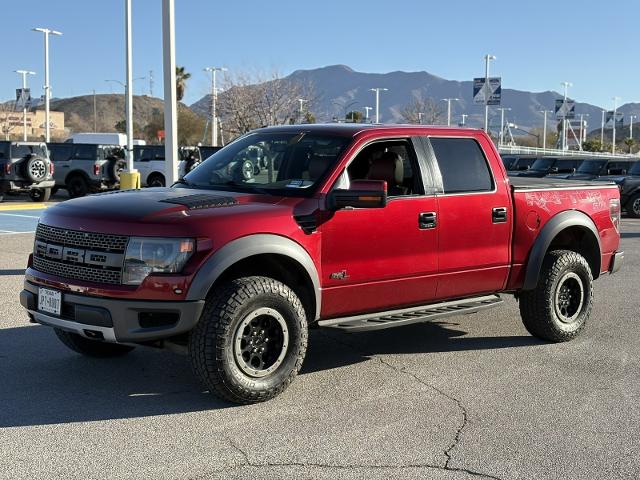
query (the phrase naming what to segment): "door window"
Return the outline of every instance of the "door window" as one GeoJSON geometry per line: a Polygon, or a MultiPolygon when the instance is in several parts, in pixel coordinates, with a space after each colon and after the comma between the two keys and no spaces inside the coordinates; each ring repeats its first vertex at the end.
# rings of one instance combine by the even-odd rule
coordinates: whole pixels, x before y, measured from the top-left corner
{"type": "Polygon", "coordinates": [[[96,147],[92,145],[79,145],[74,148],[73,158],[76,159],[88,160],[92,160],[92,161],[96,159],[96,147]]]}
{"type": "Polygon", "coordinates": [[[477,142],[471,138],[439,138],[429,137],[442,176],[443,190],[445,194],[492,191],[494,187],[494,182],[485,156],[477,142]]]}

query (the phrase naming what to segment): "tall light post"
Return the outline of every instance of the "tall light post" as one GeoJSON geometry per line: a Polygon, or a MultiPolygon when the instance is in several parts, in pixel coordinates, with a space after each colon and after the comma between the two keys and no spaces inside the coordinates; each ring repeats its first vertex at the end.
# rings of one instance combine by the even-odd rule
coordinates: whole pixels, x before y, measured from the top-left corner
{"type": "Polygon", "coordinates": [[[456,98],[444,98],[446,99],[442,99],[442,100],[447,102],[447,126],[451,126],[451,102],[453,101],[457,101],[460,99],[456,98]]]}
{"type": "Polygon", "coordinates": [[[45,95],[45,141],[50,142],[50,90],[51,88],[49,82],[49,35],[62,36],[61,32],[45,28],[32,28],[33,31],[44,33],[44,47],[45,55],[44,59],[45,73],[45,83],[44,87],[45,95]]]}
{"type": "MultiPolygon", "coordinates": [[[[566,126],[566,116],[567,112],[564,110],[562,120],[562,149],[563,151],[567,149],[566,126]]],[[[574,85],[570,82],[565,81],[560,83],[564,88],[563,107],[565,107],[567,99],[568,88],[574,85]]]]}
{"type": "Polygon", "coordinates": [[[175,10],[174,0],[162,0],[162,27],[163,49],[163,73],[164,95],[164,119],[165,141],[165,173],[167,185],[173,184],[178,178],[177,152],[178,148],[177,129],[177,101],[175,43],[175,10]]]}
{"type": "Polygon", "coordinates": [[[224,72],[228,71],[228,69],[224,67],[214,67],[206,67],[204,71],[211,73],[212,80],[211,89],[211,96],[212,100],[211,109],[212,140],[212,146],[217,146],[218,129],[217,120],[217,94],[218,92],[216,84],[216,75],[217,71],[224,72]]]}
{"type": "MultiPolygon", "coordinates": [[[[489,79],[490,61],[498,59],[496,56],[490,54],[484,55],[485,63],[485,92],[489,92],[489,79]]],[[[485,132],[488,132],[488,127],[489,105],[488,103],[489,99],[488,93],[485,97],[485,113],[484,128],[485,132]]]]}
{"type": "Polygon", "coordinates": [[[606,110],[603,109],[602,111],[601,130],[601,136],[600,141],[601,149],[604,144],[604,132],[605,120],[605,116],[606,110]]]}
{"type": "Polygon", "coordinates": [[[580,140],[579,144],[580,146],[580,150],[582,150],[583,143],[586,139],[587,132],[587,128],[586,121],[583,119],[590,116],[590,114],[580,114],[580,140]]]}
{"type": "Polygon", "coordinates": [[[504,115],[505,111],[511,111],[511,108],[505,107],[499,107],[498,110],[500,110],[501,114],[501,121],[500,125],[501,125],[499,136],[499,141],[498,145],[500,146],[503,144],[504,136],[504,115]]]}
{"type": "Polygon", "coordinates": [[[365,111],[365,122],[368,123],[369,123],[369,112],[374,108],[372,107],[366,106],[364,107],[365,111]]]}
{"type": "Polygon", "coordinates": [[[629,137],[632,141],[633,139],[633,122],[636,117],[637,119],[637,115],[629,115],[630,122],[629,129],[629,137]]]}
{"type": "Polygon", "coordinates": [[[615,154],[616,142],[616,126],[617,106],[617,102],[622,98],[615,95],[612,99],[614,103],[613,114],[613,120],[612,141],[612,153],[615,154]]]}
{"type": "Polygon", "coordinates": [[[302,98],[298,98],[299,106],[299,121],[302,122],[303,114],[303,106],[306,101],[306,100],[302,98]]]}
{"type": "Polygon", "coordinates": [[[26,99],[24,96],[27,86],[27,75],[35,75],[35,72],[31,71],[23,70],[15,70],[14,72],[19,74],[22,76],[23,102],[23,141],[27,142],[27,119],[26,121],[27,113],[27,106],[26,99]]]}
{"type": "Polygon", "coordinates": [[[376,96],[376,108],[375,106],[376,114],[376,124],[379,123],[379,97],[380,91],[388,91],[388,88],[377,87],[369,89],[370,91],[375,92],[376,96]]]}
{"type": "Polygon", "coordinates": [[[466,124],[466,119],[468,116],[468,114],[461,114],[462,122],[461,120],[460,126],[465,126],[466,124]]]}
{"type": "Polygon", "coordinates": [[[544,111],[540,111],[540,113],[543,113],[543,140],[542,142],[543,146],[543,150],[546,149],[547,129],[547,113],[552,113],[552,111],[550,110],[542,110],[544,111]]]}
{"type": "Polygon", "coordinates": [[[422,118],[424,114],[423,112],[418,112],[418,124],[422,125],[422,118]]]}

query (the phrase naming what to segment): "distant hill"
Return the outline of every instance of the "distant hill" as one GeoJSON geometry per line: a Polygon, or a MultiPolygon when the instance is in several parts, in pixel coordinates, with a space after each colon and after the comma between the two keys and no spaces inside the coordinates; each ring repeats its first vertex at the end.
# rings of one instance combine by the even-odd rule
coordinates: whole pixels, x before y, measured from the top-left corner
{"type": "MultiPolygon", "coordinates": [[[[462,113],[468,114],[467,125],[475,127],[483,126],[484,119],[484,107],[473,105],[472,96],[472,81],[447,80],[424,71],[416,72],[365,73],[355,71],[346,65],[334,65],[316,69],[294,71],[287,79],[313,85],[320,98],[313,112],[319,121],[329,121],[334,117],[344,118],[344,107],[354,103],[349,109],[363,111],[365,106],[375,107],[375,96],[369,89],[375,87],[389,88],[380,94],[381,121],[385,123],[402,122],[401,110],[417,95],[433,99],[446,111],[442,98],[460,98],[458,102],[452,102],[452,124],[460,122],[462,113]]],[[[542,126],[543,118],[542,110],[554,110],[555,100],[562,96],[556,91],[532,92],[503,88],[502,106],[512,109],[505,114],[507,120],[527,129],[542,126]]],[[[588,114],[589,130],[600,126],[601,108],[587,103],[576,102],[576,113],[588,114]]],[[[203,115],[207,113],[210,103],[210,96],[208,95],[191,105],[193,110],[203,115]]],[[[627,115],[632,113],[640,115],[640,104],[627,104],[619,108],[627,115]]],[[[500,112],[493,106],[490,111],[490,124],[499,129],[500,112]]],[[[503,79],[503,85],[508,85],[508,79],[503,79]]]]}

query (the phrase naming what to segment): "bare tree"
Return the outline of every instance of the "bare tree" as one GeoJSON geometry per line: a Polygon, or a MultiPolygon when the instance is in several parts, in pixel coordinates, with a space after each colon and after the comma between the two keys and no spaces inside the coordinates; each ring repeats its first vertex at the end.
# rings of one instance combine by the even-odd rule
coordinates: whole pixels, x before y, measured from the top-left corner
{"type": "Polygon", "coordinates": [[[15,108],[15,102],[9,100],[8,102],[0,103],[0,134],[4,134],[5,140],[9,140],[12,132],[17,126],[22,125],[22,114],[16,113],[15,108]]]}
{"type": "Polygon", "coordinates": [[[313,86],[281,77],[277,72],[273,72],[267,76],[260,74],[252,74],[245,72],[240,72],[233,76],[226,76],[224,82],[224,93],[220,95],[219,102],[220,112],[226,126],[225,130],[233,136],[241,135],[253,129],[263,126],[278,125],[301,122],[308,117],[317,100],[313,86]],[[302,113],[299,99],[304,99],[302,113]]]}
{"type": "Polygon", "coordinates": [[[445,115],[444,108],[441,106],[431,98],[426,98],[421,94],[419,93],[414,96],[413,100],[402,109],[400,113],[402,115],[403,121],[407,123],[436,125],[444,122],[445,115]],[[420,117],[422,117],[422,121],[420,121],[420,117]]]}

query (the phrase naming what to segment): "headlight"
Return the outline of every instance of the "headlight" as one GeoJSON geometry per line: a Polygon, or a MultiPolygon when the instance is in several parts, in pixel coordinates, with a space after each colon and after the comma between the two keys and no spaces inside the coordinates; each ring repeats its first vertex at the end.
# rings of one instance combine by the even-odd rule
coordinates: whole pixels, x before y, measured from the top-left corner
{"type": "Polygon", "coordinates": [[[195,243],[193,239],[172,238],[131,237],[126,250],[123,283],[130,285],[139,285],[150,273],[179,273],[194,252],[195,243]]]}

